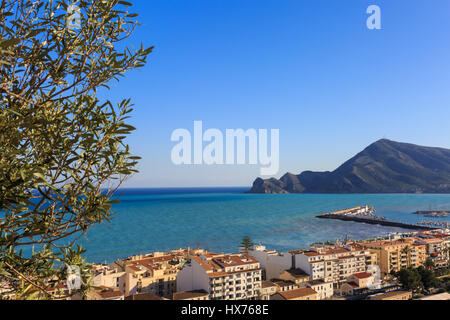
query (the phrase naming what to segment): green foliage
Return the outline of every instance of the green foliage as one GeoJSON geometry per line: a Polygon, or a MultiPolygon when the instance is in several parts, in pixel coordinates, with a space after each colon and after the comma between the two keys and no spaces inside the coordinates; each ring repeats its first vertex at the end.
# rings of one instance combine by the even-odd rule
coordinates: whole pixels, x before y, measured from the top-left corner
{"type": "Polygon", "coordinates": [[[403,287],[409,290],[417,292],[421,292],[423,289],[427,289],[439,286],[439,281],[433,271],[426,268],[422,266],[418,268],[411,268],[401,269],[396,275],[403,287]]]}
{"type": "Polygon", "coordinates": [[[248,251],[253,245],[253,243],[249,236],[244,236],[243,241],[242,239],[241,245],[244,249],[245,252],[249,252],[248,251]]]}
{"type": "Polygon", "coordinates": [[[417,269],[421,277],[421,280],[424,288],[427,289],[435,287],[439,284],[439,282],[434,272],[421,266],[417,269]]]}
{"type": "Polygon", "coordinates": [[[69,29],[66,23],[69,1],[11,1],[1,1],[0,11],[0,278],[13,286],[18,298],[50,298],[47,290],[65,279],[64,270],[55,266],[78,265],[82,271],[85,282],[89,279],[89,267],[81,257],[83,250],[66,239],[72,235],[77,238],[85,233],[91,225],[110,220],[111,214],[112,195],[124,179],[136,171],[135,166],[139,158],[131,154],[125,139],[135,128],[126,123],[132,109],[131,100],[125,99],[116,105],[107,100],[103,101],[97,97],[97,89],[103,88],[109,89],[108,85],[128,71],[144,66],[148,55],[152,49],[141,46],[134,50],[121,44],[133,32],[138,23],[132,19],[136,14],[127,12],[130,4],[123,1],[78,1],[81,17],[79,29],[69,29]],[[21,249],[35,244],[35,250],[31,256],[24,256],[21,249]],[[61,240],[68,242],[61,246],[61,240]]]}
{"type": "Polygon", "coordinates": [[[406,268],[408,269],[403,269],[401,270],[397,273],[397,277],[404,288],[415,292],[421,291],[423,289],[423,285],[422,281],[421,276],[417,269],[411,268],[406,268]]]}

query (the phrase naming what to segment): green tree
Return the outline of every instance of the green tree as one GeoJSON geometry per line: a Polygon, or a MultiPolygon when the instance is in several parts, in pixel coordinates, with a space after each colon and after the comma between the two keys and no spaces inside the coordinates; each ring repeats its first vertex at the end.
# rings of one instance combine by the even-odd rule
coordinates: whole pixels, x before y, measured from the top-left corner
{"type": "Polygon", "coordinates": [[[83,250],[75,241],[86,232],[91,225],[110,220],[114,192],[127,177],[134,172],[138,158],[131,154],[124,138],[135,129],[126,123],[132,110],[130,100],[126,99],[116,104],[98,97],[98,89],[108,90],[111,82],[123,76],[125,72],[144,66],[148,55],[152,49],[141,46],[133,50],[125,40],[130,37],[138,24],[134,19],[137,15],[129,12],[130,3],[116,0],[104,1],[100,0],[82,1],[78,3],[80,23],[78,28],[69,24],[75,16],[70,16],[69,1],[38,1],[2,0],[0,7],[0,278],[10,283],[18,298],[53,298],[47,289],[66,280],[65,265],[80,266],[84,282],[80,292],[84,295],[88,288],[89,266],[82,257],[83,250]],[[33,253],[25,254],[22,249],[34,246],[33,253]]]}
{"type": "Polygon", "coordinates": [[[242,242],[241,241],[241,246],[244,250],[244,252],[248,252],[249,249],[254,245],[252,241],[249,236],[244,236],[242,242]]]}
{"type": "Polygon", "coordinates": [[[415,292],[421,291],[423,289],[423,285],[421,277],[417,269],[411,268],[405,268],[400,270],[397,274],[397,278],[400,282],[404,288],[415,292]]]}
{"type": "Polygon", "coordinates": [[[439,282],[434,272],[421,266],[417,269],[421,277],[421,281],[423,285],[424,288],[427,289],[432,288],[438,286],[439,282]]]}

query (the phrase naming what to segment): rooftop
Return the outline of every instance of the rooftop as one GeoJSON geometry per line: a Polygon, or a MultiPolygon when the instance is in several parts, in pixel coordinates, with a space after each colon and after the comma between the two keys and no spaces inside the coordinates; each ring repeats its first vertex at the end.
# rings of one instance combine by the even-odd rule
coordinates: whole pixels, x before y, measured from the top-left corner
{"type": "Polygon", "coordinates": [[[132,295],[125,297],[125,300],[164,300],[163,298],[152,293],[148,292],[149,293],[141,293],[132,295]]]}
{"type": "Polygon", "coordinates": [[[276,285],[280,287],[286,286],[290,286],[294,285],[295,287],[295,282],[289,280],[275,279],[271,279],[271,282],[276,285]]]}
{"type": "Polygon", "coordinates": [[[292,276],[296,278],[300,278],[309,277],[309,275],[302,270],[298,268],[296,269],[291,269],[284,271],[287,272],[292,276]]]}
{"type": "Polygon", "coordinates": [[[368,278],[372,276],[372,274],[365,272],[362,272],[358,273],[352,275],[359,279],[364,279],[368,278]]]}
{"type": "Polygon", "coordinates": [[[305,283],[308,284],[312,286],[318,285],[322,285],[326,283],[327,282],[323,282],[325,281],[323,280],[319,279],[321,280],[312,280],[305,283]]]}
{"type": "Polygon", "coordinates": [[[299,298],[309,296],[317,293],[316,291],[308,287],[304,287],[298,289],[290,290],[282,292],[278,292],[278,294],[287,300],[299,298]]]}
{"type": "Polygon", "coordinates": [[[185,291],[177,292],[173,294],[173,300],[182,300],[195,298],[207,296],[209,295],[209,293],[203,290],[194,290],[192,291],[185,291]]]}
{"type": "Polygon", "coordinates": [[[378,300],[386,299],[394,297],[401,296],[407,294],[411,294],[411,292],[407,291],[393,291],[391,292],[390,292],[382,294],[372,296],[371,299],[378,300]]]}
{"type": "Polygon", "coordinates": [[[211,257],[203,256],[203,258],[199,256],[193,256],[192,259],[197,263],[207,272],[210,277],[226,275],[227,274],[232,273],[250,271],[248,270],[225,271],[225,268],[230,267],[234,267],[247,265],[252,264],[258,264],[257,268],[251,269],[254,270],[259,269],[259,262],[255,258],[245,253],[243,254],[229,254],[211,257]]]}
{"type": "Polygon", "coordinates": [[[117,289],[118,290],[105,290],[98,292],[97,293],[104,299],[109,299],[123,297],[124,295],[121,291],[117,289]]]}
{"type": "Polygon", "coordinates": [[[273,282],[269,281],[265,281],[267,280],[263,281],[262,282],[261,287],[264,288],[274,287],[276,285],[273,282]]]}
{"type": "Polygon", "coordinates": [[[419,299],[420,300],[450,300],[450,293],[446,292],[438,294],[437,294],[424,297],[419,299]]]}

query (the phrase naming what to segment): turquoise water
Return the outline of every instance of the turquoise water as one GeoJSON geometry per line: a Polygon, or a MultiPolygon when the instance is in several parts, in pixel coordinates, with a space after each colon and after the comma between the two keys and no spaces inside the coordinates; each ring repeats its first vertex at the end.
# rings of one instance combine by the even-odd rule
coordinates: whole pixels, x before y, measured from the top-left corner
{"type": "MultiPolygon", "coordinates": [[[[120,198],[121,202],[113,207],[115,213],[110,224],[96,226],[88,231],[87,238],[80,241],[87,250],[86,257],[91,262],[108,262],[135,254],[161,250],[167,250],[190,246],[221,252],[235,252],[243,236],[248,235],[256,242],[260,242],[271,249],[286,250],[306,248],[311,242],[341,239],[347,234],[353,239],[362,239],[394,232],[404,232],[404,229],[333,220],[328,220],[315,218],[315,214],[366,204],[376,207],[376,214],[384,216],[390,220],[415,223],[422,219],[430,220],[434,219],[412,214],[413,210],[450,208],[450,195],[389,194],[375,195],[338,195],[306,194],[268,195],[242,194],[248,188],[231,188],[229,189],[174,189],[170,190],[138,189],[123,190],[120,198]]],[[[449,217],[437,219],[450,221],[449,217]]]]}

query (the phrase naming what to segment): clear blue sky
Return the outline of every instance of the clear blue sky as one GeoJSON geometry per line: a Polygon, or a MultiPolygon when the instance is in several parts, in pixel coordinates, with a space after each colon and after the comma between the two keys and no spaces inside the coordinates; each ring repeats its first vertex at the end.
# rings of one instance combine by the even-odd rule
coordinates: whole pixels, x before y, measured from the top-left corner
{"type": "Polygon", "coordinates": [[[141,41],[147,46],[156,46],[146,67],[128,74],[120,83],[113,85],[108,97],[115,101],[122,97],[131,97],[136,107],[131,122],[138,130],[128,139],[132,151],[143,158],[139,165],[140,172],[125,183],[126,187],[245,186],[250,185],[259,174],[259,166],[176,166],[171,163],[170,153],[174,143],[169,140],[172,130],[179,128],[192,129],[194,120],[202,120],[204,127],[221,129],[280,128],[280,171],[277,178],[286,172],[298,173],[304,170],[332,170],[371,143],[383,137],[398,141],[450,148],[450,0],[398,0],[392,1],[334,0],[135,0],[133,10],[140,14],[139,21],[143,24],[130,41],[137,44],[141,41]],[[366,25],[366,9],[371,3],[381,7],[382,30],[367,30],[366,25]]]}

